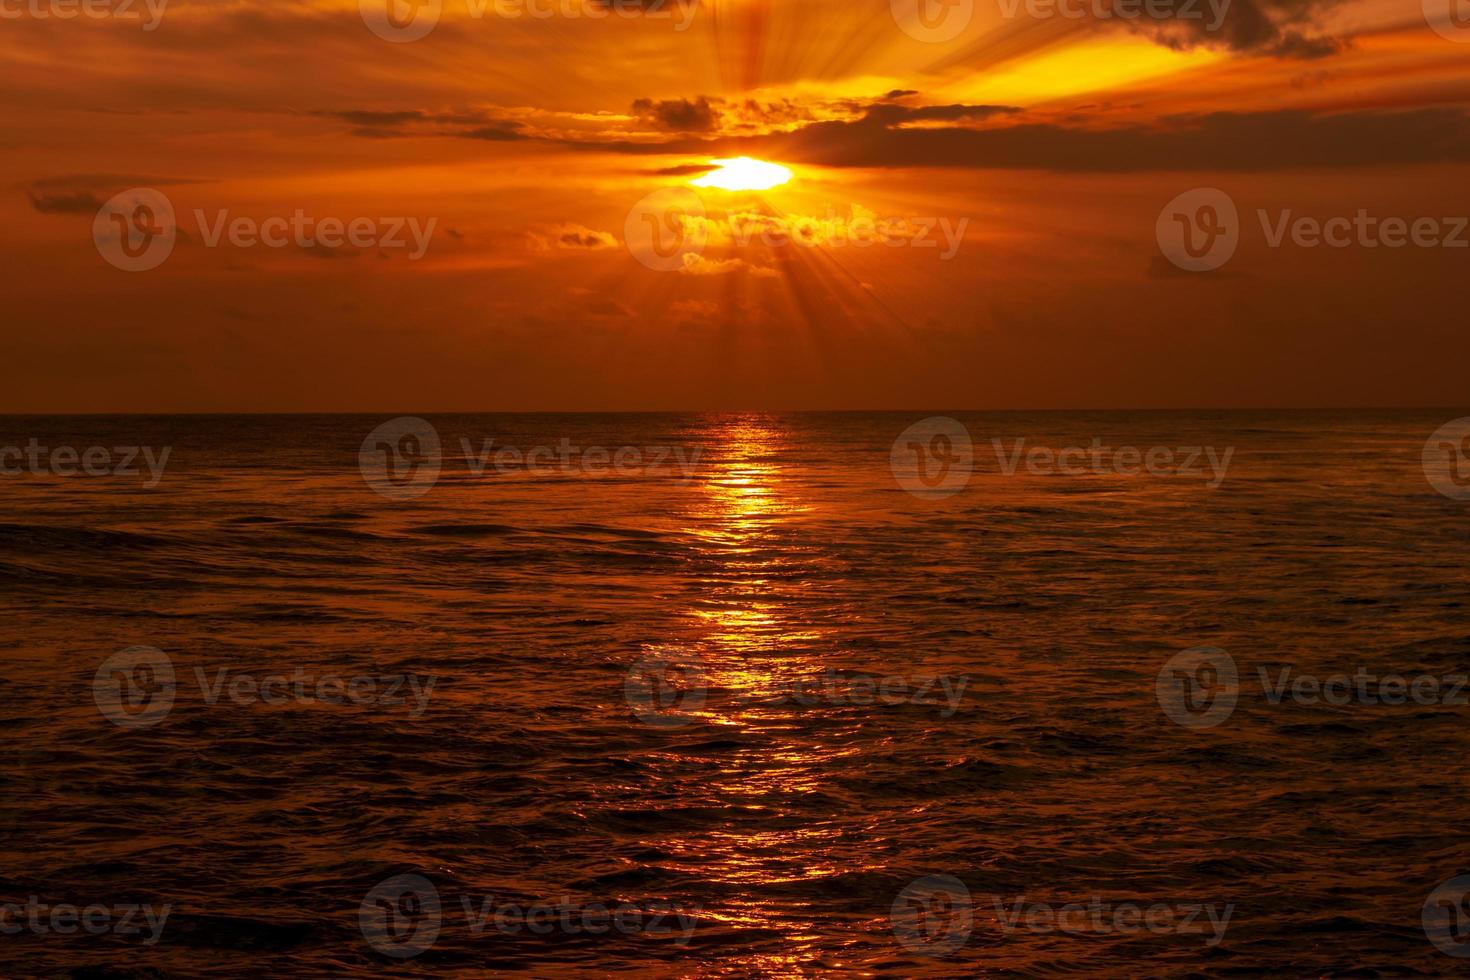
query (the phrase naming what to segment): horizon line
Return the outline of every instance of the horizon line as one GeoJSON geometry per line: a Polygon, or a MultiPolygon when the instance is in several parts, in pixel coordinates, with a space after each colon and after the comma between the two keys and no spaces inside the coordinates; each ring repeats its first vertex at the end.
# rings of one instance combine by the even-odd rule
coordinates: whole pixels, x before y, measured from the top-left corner
{"type": "Polygon", "coordinates": [[[368,410],[318,410],[284,411],[255,410],[229,411],[0,411],[0,418],[187,417],[301,417],[346,416],[381,417],[471,415],[723,415],[916,414],[932,415],[1042,412],[1049,413],[1155,413],[1372,412],[1399,411],[1470,412],[1470,406],[1416,405],[1364,405],[1360,406],[1232,407],[1070,407],[996,408],[861,408],[839,409],[824,408],[616,409],[558,409],[368,410]]]}

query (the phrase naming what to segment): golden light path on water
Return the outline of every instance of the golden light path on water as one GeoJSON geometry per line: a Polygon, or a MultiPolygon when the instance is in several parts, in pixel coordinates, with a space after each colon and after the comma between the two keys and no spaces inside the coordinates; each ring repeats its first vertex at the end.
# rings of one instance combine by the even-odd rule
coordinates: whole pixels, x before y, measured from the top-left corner
{"type": "Polygon", "coordinates": [[[719,563],[691,612],[705,640],[700,650],[710,697],[700,715],[707,724],[727,727],[748,743],[726,757],[704,786],[710,797],[728,807],[731,817],[722,829],[688,835],[665,844],[681,863],[687,862],[713,881],[736,887],[731,901],[710,916],[736,928],[774,930],[787,940],[783,953],[754,954],[741,965],[763,976],[803,976],[814,960],[835,967],[840,954],[818,928],[820,912],[802,913],[809,900],[794,897],[781,904],[767,897],[772,888],[855,872],[850,856],[840,865],[831,858],[831,842],[845,831],[831,820],[791,827],[796,799],[830,791],[830,774],[859,752],[856,722],[829,720],[821,745],[813,745],[810,714],[828,709],[792,703],[790,684],[819,676],[830,663],[826,631],[809,625],[820,617],[800,617],[801,603],[810,601],[817,569],[792,545],[794,525],[817,509],[783,469],[791,435],[777,419],[751,416],[723,420],[716,435],[722,453],[705,482],[695,528],[719,563]]]}

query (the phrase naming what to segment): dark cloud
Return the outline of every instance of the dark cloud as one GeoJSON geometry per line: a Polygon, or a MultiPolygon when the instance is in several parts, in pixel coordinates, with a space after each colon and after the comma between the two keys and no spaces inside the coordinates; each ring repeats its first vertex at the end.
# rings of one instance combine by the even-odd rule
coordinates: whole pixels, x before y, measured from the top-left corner
{"type": "Polygon", "coordinates": [[[95,214],[106,201],[91,192],[59,193],[47,194],[30,191],[28,197],[33,208],[42,214],[95,214]]]}
{"type": "Polygon", "coordinates": [[[29,187],[37,190],[48,189],[64,189],[70,191],[85,190],[109,194],[133,187],[152,187],[200,183],[193,179],[143,175],[101,174],[75,174],[44,177],[29,182],[29,187]]]}
{"type": "Polygon", "coordinates": [[[1343,0],[1230,0],[1217,15],[1208,0],[1173,0],[1170,16],[1161,20],[1138,19],[1127,22],[1169,47],[1185,49],[1201,46],[1223,48],[1239,53],[1287,58],[1310,59],[1328,56],[1343,48],[1342,41],[1321,34],[1318,23],[1322,14],[1343,0]]]}
{"type": "Polygon", "coordinates": [[[647,173],[656,176],[693,176],[705,174],[717,169],[713,164],[685,164],[656,169],[647,173]]]}
{"type": "Polygon", "coordinates": [[[694,100],[683,99],[663,100],[638,99],[632,105],[632,112],[645,123],[667,131],[688,133],[713,131],[719,122],[719,114],[708,98],[702,96],[694,100]]]}
{"type": "Polygon", "coordinates": [[[869,108],[862,119],[861,123],[889,127],[909,122],[939,120],[944,121],[979,121],[995,116],[1017,114],[1023,111],[1017,107],[994,105],[970,105],[956,104],[937,106],[908,107],[891,104],[878,104],[869,108]]]}
{"type": "Polygon", "coordinates": [[[519,124],[511,122],[502,122],[493,126],[481,127],[453,134],[468,139],[500,142],[524,140],[528,138],[525,134],[518,131],[519,124]]]}
{"type": "Polygon", "coordinates": [[[1170,117],[1157,127],[1136,126],[1106,129],[1029,124],[983,128],[900,128],[900,121],[924,117],[890,106],[854,122],[823,122],[761,141],[770,154],[831,166],[1032,169],[1081,172],[1212,171],[1261,171],[1470,161],[1470,119],[1463,110],[1446,108],[1396,112],[1356,112],[1327,115],[1294,110],[1170,117]]]}
{"type": "Polygon", "coordinates": [[[429,112],[418,110],[354,110],[314,110],[311,115],[339,120],[352,124],[351,136],[367,139],[384,139],[447,136],[496,141],[511,141],[525,138],[518,132],[521,124],[517,121],[498,119],[479,111],[429,112]]]}
{"type": "Polygon", "coordinates": [[[327,246],[317,242],[296,246],[300,252],[314,258],[330,260],[357,258],[361,253],[358,249],[345,246],[327,246]]]}
{"type": "Polygon", "coordinates": [[[569,226],[560,231],[557,237],[557,245],[563,248],[596,250],[616,247],[618,241],[609,233],[590,229],[580,226],[569,226]]]}
{"type": "Polygon", "coordinates": [[[398,126],[411,123],[428,121],[431,117],[417,110],[381,111],[353,110],[329,110],[317,114],[338,118],[355,125],[369,127],[398,126]]]}

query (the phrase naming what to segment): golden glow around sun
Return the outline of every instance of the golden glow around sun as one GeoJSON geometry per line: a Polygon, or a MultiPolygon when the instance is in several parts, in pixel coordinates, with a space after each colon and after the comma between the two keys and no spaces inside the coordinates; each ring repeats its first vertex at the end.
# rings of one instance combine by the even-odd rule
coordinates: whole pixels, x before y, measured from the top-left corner
{"type": "Polygon", "coordinates": [[[765,190],[787,183],[792,177],[792,173],[788,168],[772,163],[742,156],[737,158],[717,159],[709,161],[718,168],[691,182],[694,187],[715,188],[726,190],[765,190]]]}

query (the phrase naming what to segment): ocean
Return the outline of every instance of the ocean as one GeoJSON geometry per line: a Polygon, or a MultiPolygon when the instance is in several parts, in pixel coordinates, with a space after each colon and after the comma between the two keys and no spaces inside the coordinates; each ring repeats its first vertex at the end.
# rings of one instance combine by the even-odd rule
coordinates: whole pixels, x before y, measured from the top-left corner
{"type": "Polygon", "coordinates": [[[1452,975],[1470,953],[1470,846],[1457,821],[1469,776],[1470,462],[1456,470],[1457,410],[1287,412],[1011,412],[0,417],[0,696],[0,974],[45,977],[637,976],[1162,977],[1452,975]]]}

